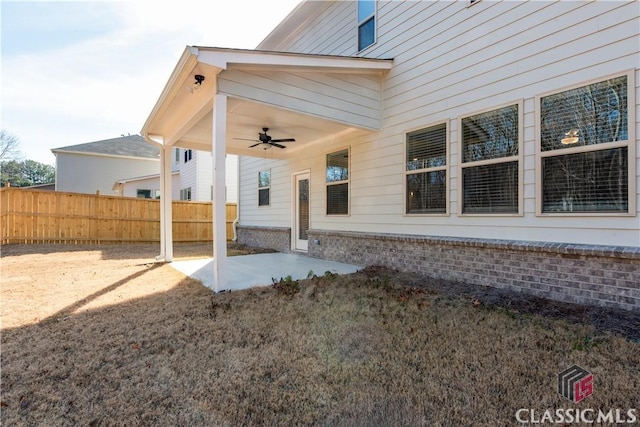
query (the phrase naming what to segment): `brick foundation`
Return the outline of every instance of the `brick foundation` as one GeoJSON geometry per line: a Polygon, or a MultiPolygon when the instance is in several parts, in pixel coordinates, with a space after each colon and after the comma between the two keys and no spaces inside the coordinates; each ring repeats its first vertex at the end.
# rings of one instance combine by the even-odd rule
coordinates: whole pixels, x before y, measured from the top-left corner
{"type": "Polygon", "coordinates": [[[514,290],[552,299],[575,303],[624,308],[630,310],[640,310],[640,248],[536,242],[401,235],[309,230],[309,256],[363,266],[381,265],[407,272],[416,272],[426,276],[514,290]]]}
{"type": "Polygon", "coordinates": [[[291,229],[284,227],[270,227],[242,226],[238,225],[236,228],[238,240],[239,243],[254,247],[272,249],[277,251],[286,253],[291,252],[291,229]]]}

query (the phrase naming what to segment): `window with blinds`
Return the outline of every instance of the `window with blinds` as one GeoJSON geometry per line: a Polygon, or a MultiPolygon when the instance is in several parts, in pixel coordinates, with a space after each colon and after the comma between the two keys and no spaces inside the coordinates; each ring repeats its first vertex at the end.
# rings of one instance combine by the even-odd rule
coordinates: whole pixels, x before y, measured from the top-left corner
{"type": "Polygon", "coordinates": [[[328,154],[326,157],[326,181],[327,185],[326,198],[326,215],[347,215],[349,212],[349,150],[345,149],[340,151],[328,154]]]}
{"type": "Polygon", "coordinates": [[[447,161],[447,131],[446,123],[407,133],[406,138],[406,214],[443,214],[447,212],[447,177],[446,173],[447,161]]]}
{"type": "Polygon", "coordinates": [[[265,170],[258,173],[258,206],[270,206],[270,170],[265,170]]]}
{"type": "Polygon", "coordinates": [[[519,103],[501,108],[467,117],[461,119],[461,148],[462,160],[461,169],[462,181],[461,204],[462,213],[477,214],[518,214],[520,210],[520,172],[521,164],[519,103]]]}
{"type": "Polygon", "coordinates": [[[631,165],[629,161],[629,115],[628,96],[630,75],[623,75],[594,83],[539,97],[540,119],[541,204],[538,213],[630,213],[629,177],[631,165]]]}

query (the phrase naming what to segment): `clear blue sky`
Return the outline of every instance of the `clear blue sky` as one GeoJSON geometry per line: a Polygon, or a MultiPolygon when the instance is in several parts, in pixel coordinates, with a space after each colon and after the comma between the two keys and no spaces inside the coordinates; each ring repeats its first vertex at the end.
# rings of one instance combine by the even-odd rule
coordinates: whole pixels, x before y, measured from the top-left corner
{"type": "Polygon", "coordinates": [[[189,45],[198,45],[237,48],[254,48],[298,4],[299,0],[141,0],[101,2],[95,1],[0,1],[1,24],[1,127],[19,139],[23,158],[54,165],[55,159],[50,150],[54,148],[139,133],[185,47],[189,45]]]}

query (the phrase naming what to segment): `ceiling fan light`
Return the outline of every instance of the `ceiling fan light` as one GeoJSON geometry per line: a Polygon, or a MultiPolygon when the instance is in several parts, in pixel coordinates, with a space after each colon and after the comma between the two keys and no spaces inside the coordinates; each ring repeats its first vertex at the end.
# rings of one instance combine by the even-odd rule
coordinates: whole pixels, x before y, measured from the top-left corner
{"type": "Polygon", "coordinates": [[[564,145],[569,145],[577,143],[579,140],[579,135],[578,137],[579,130],[574,128],[565,133],[565,137],[561,139],[561,143],[564,145]]]}

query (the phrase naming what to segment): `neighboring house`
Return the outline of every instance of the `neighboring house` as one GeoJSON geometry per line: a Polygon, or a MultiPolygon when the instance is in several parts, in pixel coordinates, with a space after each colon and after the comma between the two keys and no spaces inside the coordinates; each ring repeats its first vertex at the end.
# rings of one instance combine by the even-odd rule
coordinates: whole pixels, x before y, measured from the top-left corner
{"type": "MultiPolygon", "coordinates": [[[[172,200],[212,201],[212,186],[213,177],[212,170],[212,157],[211,152],[174,148],[171,167],[172,173],[172,200]]],[[[129,197],[160,198],[160,175],[157,173],[152,175],[118,179],[113,186],[113,191],[122,196],[129,197]]],[[[238,203],[238,156],[228,154],[226,162],[226,203],[238,203]]]]}
{"type": "Polygon", "coordinates": [[[51,149],[56,158],[56,176],[55,187],[56,191],[94,194],[98,192],[104,195],[111,195],[114,181],[122,177],[155,174],[159,174],[159,148],[149,144],[139,135],[130,135],[116,138],[51,149]]]}
{"type": "MultiPolygon", "coordinates": [[[[350,2],[302,1],[255,50],[187,47],[141,132],[147,138],[162,143],[165,158],[175,145],[213,151],[214,176],[221,183],[224,153],[240,154],[240,187],[238,237],[241,242],[362,265],[379,264],[441,278],[513,289],[555,299],[640,309],[640,259],[638,102],[640,45],[638,2],[358,1],[350,2]],[[273,146],[268,137],[296,141],[273,146]]],[[[217,289],[226,288],[225,246],[214,242],[214,273],[217,289]]],[[[170,260],[170,239],[167,233],[161,250],[170,260]]],[[[222,185],[214,185],[214,199],[224,196],[222,185]]]]}
{"type": "MultiPolygon", "coordinates": [[[[160,194],[160,152],[158,147],[149,143],[139,135],[130,135],[116,138],[52,149],[56,159],[56,191],[96,194],[96,190],[105,195],[115,194],[127,197],[159,198],[160,194]]],[[[187,200],[212,201],[212,158],[210,152],[200,152],[193,150],[181,150],[176,147],[172,167],[176,177],[172,191],[172,200],[187,200]]],[[[237,156],[229,156],[227,180],[229,197],[228,202],[237,202],[237,156]]]]}

